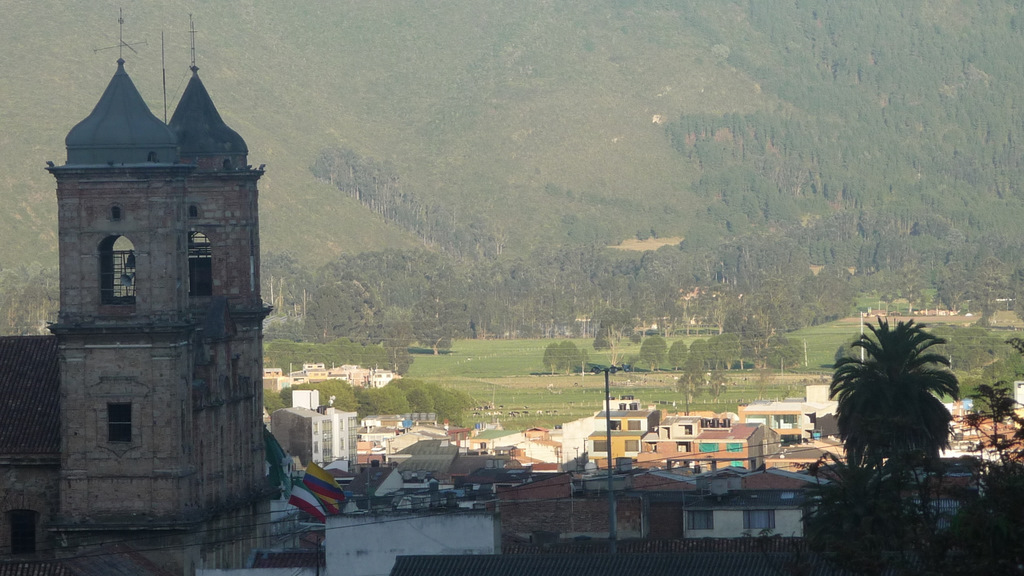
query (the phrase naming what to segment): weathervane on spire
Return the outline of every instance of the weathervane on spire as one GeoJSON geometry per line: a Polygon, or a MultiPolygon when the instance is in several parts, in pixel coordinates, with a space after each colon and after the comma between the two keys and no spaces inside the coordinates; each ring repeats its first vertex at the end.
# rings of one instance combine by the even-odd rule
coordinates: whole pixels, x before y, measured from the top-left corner
{"type": "Polygon", "coordinates": [[[119,48],[119,60],[123,62],[123,48],[127,48],[137,55],[137,51],[132,47],[136,45],[146,45],[146,40],[132,43],[126,43],[123,39],[123,26],[124,22],[123,13],[123,9],[119,7],[119,16],[118,20],[119,28],[119,37],[117,45],[94,49],[94,53],[113,48],[119,48]]]}

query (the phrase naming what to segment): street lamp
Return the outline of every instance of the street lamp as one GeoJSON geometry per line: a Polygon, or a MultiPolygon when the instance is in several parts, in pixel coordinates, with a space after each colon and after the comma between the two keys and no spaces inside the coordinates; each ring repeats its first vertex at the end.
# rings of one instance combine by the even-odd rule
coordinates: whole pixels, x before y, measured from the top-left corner
{"type": "Polygon", "coordinates": [[[609,374],[619,371],[619,367],[613,365],[605,367],[596,366],[591,370],[595,373],[603,372],[605,383],[605,409],[607,456],[608,461],[607,472],[607,482],[609,517],[609,550],[612,555],[616,553],[617,528],[616,515],[616,503],[613,488],[613,476],[612,441],[610,413],[611,409],[610,398],[610,385],[609,374]]]}

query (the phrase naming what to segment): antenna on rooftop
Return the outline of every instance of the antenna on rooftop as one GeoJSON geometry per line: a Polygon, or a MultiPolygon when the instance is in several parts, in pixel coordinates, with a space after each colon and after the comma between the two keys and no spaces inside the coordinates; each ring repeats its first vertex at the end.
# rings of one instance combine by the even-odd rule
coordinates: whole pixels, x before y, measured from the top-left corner
{"type": "Polygon", "coordinates": [[[148,44],[145,40],[131,43],[126,43],[123,38],[123,26],[124,22],[123,13],[123,9],[119,8],[119,16],[118,20],[119,28],[119,37],[117,45],[94,49],[94,53],[114,48],[119,48],[119,60],[123,58],[123,49],[127,48],[134,53],[138,53],[133,46],[144,45],[148,44]]]}

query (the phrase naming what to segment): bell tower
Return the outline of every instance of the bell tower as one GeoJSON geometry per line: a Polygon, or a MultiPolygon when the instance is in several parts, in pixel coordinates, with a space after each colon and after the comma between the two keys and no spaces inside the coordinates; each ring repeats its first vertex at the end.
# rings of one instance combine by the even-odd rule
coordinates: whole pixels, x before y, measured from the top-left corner
{"type": "Polygon", "coordinates": [[[57,183],[61,311],[52,329],[60,348],[62,442],[59,513],[51,528],[70,553],[102,542],[123,541],[173,570],[191,574],[197,568],[237,568],[259,541],[259,518],[268,508],[268,490],[263,479],[261,322],[268,312],[259,295],[257,181],[263,173],[246,165],[246,143],[222,121],[195,72],[169,127],[151,113],[119,59],[116,72],[92,112],[66,136],[67,163],[49,168],[57,183]],[[204,538],[214,529],[219,538],[204,538]]]}

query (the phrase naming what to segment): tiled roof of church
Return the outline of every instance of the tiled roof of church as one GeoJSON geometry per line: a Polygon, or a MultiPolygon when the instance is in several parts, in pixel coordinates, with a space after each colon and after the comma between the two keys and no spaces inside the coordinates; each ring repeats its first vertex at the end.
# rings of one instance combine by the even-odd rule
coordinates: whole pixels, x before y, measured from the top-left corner
{"type": "Polygon", "coordinates": [[[58,343],[56,336],[21,336],[17,337],[0,337],[0,455],[28,455],[59,454],[60,444],[59,383],[58,343]]]}

